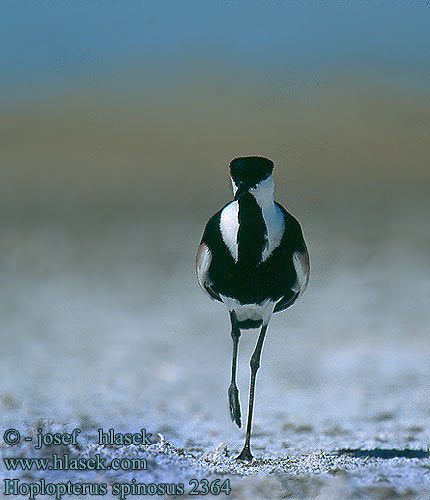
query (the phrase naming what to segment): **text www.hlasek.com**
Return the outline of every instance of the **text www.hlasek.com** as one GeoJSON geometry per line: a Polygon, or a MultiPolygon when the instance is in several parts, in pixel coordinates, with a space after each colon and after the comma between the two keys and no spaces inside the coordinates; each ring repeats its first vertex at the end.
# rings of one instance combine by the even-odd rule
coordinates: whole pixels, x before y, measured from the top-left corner
{"type": "Polygon", "coordinates": [[[51,458],[4,458],[3,461],[8,471],[23,470],[37,470],[41,471],[54,470],[119,470],[124,471],[147,470],[147,460],[140,458],[115,458],[108,462],[98,454],[90,458],[72,458],[67,454],[60,456],[53,454],[51,458]]]}

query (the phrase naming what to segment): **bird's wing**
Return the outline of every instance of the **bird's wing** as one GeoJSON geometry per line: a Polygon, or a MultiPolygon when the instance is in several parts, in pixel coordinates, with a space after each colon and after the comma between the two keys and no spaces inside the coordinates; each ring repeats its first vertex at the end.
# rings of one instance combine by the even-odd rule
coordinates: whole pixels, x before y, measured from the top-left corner
{"type": "Polygon", "coordinates": [[[201,242],[198,248],[196,258],[196,269],[197,279],[199,284],[201,288],[211,299],[216,300],[223,302],[221,298],[211,287],[211,283],[208,276],[209,272],[209,268],[212,260],[212,255],[210,250],[208,246],[203,242],[201,242]]]}
{"type": "Polygon", "coordinates": [[[303,251],[305,252],[297,251],[293,254],[293,261],[297,276],[297,279],[295,283],[291,289],[299,294],[299,295],[303,293],[307,286],[309,281],[310,271],[310,266],[309,255],[307,250],[303,251]]]}
{"type": "Polygon", "coordinates": [[[274,313],[285,309],[292,305],[295,301],[304,291],[308,284],[310,273],[310,263],[309,256],[300,225],[296,219],[284,209],[281,205],[277,204],[281,209],[284,215],[285,225],[286,250],[291,256],[296,274],[296,281],[286,292],[284,296],[279,299],[274,308],[274,313]]]}

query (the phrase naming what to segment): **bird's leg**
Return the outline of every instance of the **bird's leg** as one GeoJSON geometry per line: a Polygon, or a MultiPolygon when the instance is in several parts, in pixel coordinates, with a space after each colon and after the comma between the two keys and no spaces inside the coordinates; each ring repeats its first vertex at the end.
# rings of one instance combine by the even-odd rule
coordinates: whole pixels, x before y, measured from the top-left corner
{"type": "Polygon", "coordinates": [[[263,344],[267,329],[267,325],[263,325],[260,332],[256,346],[250,361],[251,375],[249,399],[248,418],[247,423],[246,438],[243,450],[236,459],[238,460],[251,461],[253,456],[250,449],[250,443],[253,409],[255,385],[256,375],[260,365],[260,360],[263,344]]]}
{"type": "Polygon", "coordinates": [[[236,368],[237,362],[238,344],[241,333],[238,326],[236,314],[233,310],[230,314],[231,326],[231,334],[233,342],[232,374],[231,383],[228,390],[229,403],[230,413],[232,421],[236,423],[240,429],[241,426],[241,412],[239,396],[239,392],[236,383],[236,368]]]}

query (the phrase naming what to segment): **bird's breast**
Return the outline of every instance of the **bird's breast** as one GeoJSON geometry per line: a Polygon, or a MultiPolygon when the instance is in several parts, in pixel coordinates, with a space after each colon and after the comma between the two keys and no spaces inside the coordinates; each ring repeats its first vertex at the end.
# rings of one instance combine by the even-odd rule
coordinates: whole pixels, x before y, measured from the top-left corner
{"type": "Polygon", "coordinates": [[[284,218],[281,210],[273,203],[262,208],[251,194],[247,194],[238,201],[234,201],[225,207],[220,216],[220,230],[223,241],[235,262],[242,267],[253,268],[266,260],[280,243],[282,239],[284,228],[284,218]]]}

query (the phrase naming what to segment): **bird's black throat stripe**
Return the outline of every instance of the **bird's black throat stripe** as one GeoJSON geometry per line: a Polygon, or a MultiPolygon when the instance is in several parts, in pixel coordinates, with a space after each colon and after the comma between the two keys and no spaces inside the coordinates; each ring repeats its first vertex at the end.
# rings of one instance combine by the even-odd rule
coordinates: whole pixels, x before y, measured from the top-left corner
{"type": "Polygon", "coordinates": [[[239,199],[239,226],[237,238],[238,246],[238,265],[245,270],[247,269],[252,270],[261,262],[263,251],[267,244],[267,229],[261,209],[253,195],[247,193],[239,199]]]}

